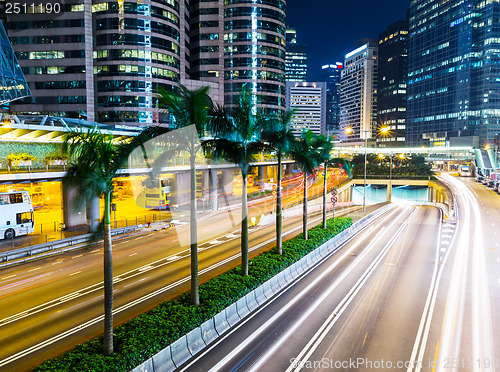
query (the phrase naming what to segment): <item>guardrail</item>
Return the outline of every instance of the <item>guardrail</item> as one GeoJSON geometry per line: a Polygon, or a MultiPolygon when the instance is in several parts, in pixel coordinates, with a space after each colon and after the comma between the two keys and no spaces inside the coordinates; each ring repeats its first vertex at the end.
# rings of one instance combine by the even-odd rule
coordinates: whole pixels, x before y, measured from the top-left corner
{"type": "MultiPolygon", "coordinates": [[[[7,262],[17,260],[16,263],[26,261],[26,258],[31,259],[33,256],[48,252],[51,254],[72,250],[78,248],[79,245],[89,242],[91,239],[92,234],[86,234],[67,238],[46,243],[0,253],[0,262],[7,262]],[[18,261],[24,258],[25,260],[18,261]],[[62,249],[68,247],[68,249],[62,249]]],[[[121,235],[133,232],[143,227],[143,225],[136,225],[138,226],[133,226],[115,229],[111,231],[111,236],[121,235]]],[[[7,266],[4,264],[0,264],[0,266],[7,266]]]]}
{"type": "Polygon", "coordinates": [[[352,226],[342,232],[278,274],[231,305],[226,308],[216,315],[174,342],[135,368],[131,372],[153,371],[154,372],[173,371],[179,368],[191,358],[196,355],[248,316],[254,311],[288,287],[298,278],[310,271],[335,252],[351,239],[363,228],[396,206],[392,204],[388,204],[353,224],[352,226]]]}

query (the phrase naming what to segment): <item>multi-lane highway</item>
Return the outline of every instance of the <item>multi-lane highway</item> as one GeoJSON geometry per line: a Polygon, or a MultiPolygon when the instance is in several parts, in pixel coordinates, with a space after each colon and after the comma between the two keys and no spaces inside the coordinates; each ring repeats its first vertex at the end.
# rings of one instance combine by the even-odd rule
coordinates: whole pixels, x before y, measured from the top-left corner
{"type": "Polygon", "coordinates": [[[446,175],[442,179],[449,184],[455,195],[458,210],[456,222],[443,220],[442,212],[436,208],[401,206],[360,233],[340,250],[281,294],[277,298],[184,367],[182,371],[275,371],[328,370],[356,371],[369,370],[430,371],[492,371],[499,368],[500,322],[500,250],[498,238],[500,218],[500,197],[469,179],[459,179],[446,175]]]}
{"type": "MultiPolygon", "coordinates": [[[[45,359],[55,356],[77,344],[102,332],[103,293],[102,288],[102,248],[97,248],[77,253],[60,255],[53,259],[46,259],[1,271],[0,278],[0,370],[26,370],[38,364],[45,359]]],[[[115,304],[115,325],[130,318],[163,301],[189,289],[190,262],[188,245],[189,239],[189,225],[180,225],[174,229],[143,235],[123,238],[114,242],[115,304]]],[[[240,263],[239,211],[230,210],[206,216],[199,221],[199,264],[201,281],[240,263]]],[[[251,229],[250,240],[251,256],[271,247],[275,238],[275,225],[251,229]]],[[[285,239],[301,232],[301,217],[287,219],[284,225],[285,239]]],[[[311,224],[318,224],[322,216],[318,213],[311,218],[311,224]]],[[[346,208],[344,214],[360,209],[354,206],[346,208]]],[[[260,203],[259,210],[266,208],[260,203]]]]}

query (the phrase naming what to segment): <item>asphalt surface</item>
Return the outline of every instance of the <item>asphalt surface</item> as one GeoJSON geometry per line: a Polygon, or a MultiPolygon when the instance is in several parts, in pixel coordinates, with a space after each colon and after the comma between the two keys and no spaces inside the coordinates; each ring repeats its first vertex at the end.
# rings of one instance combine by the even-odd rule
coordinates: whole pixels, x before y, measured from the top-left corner
{"type": "Polygon", "coordinates": [[[441,211],[434,207],[418,207],[402,206],[375,222],[311,272],[297,281],[277,298],[183,367],[181,371],[388,371],[492,371],[500,369],[500,249],[499,245],[500,197],[489,189],[469,179],[444,175],[443,179],[454,191],[458,211],[456,221],[444,219],[441,211]]]}

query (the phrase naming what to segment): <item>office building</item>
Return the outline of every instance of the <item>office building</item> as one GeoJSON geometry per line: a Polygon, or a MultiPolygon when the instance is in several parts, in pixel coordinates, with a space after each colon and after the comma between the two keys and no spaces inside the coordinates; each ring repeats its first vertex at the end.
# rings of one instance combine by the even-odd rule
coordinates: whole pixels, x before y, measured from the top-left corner
{"type": "Polygon", "coordinates": [[[500,62],[500,28],[496,27],[500,16],[500,8],[497,1],[463,0],[442,1],[434,0],[411,0],[410,5],[409,32],[409,55],[407,119],[407,140],[410,145],[436,146],[451,145],[479,145],[498,141],[500,133],[500,111],[498,107],[500,100],[500,71],[496,67],[500,62]]]}
{"type": "Polygon", "coordinates": [[[407,78],[408,45],[408,22],[404,20],[395,23],[390,26],[379,35],[379,56],[378,89],[377,108],[378,112],[377,119],[378,122],[376,136],[376,142],[378,147],[405,147],[406,125],[406,100],[407,78]]]}
{"type": "Polygon", "coordinates": [[[300,136],[303,130],[310,130],[317,134],[324,133],[326,129],[326,82],[286,82],[287,102],[287,110],[295,110],[292,120],[292,130],[295,136],[300,136]]]}
{"type": "Polygon", "coordinates": [[[297,39],[296,30],[292,28],[287,28],[286,31],[286,81],[296,81],[303,82],[307,81],[307,45],[297,43],[297,39]]]}
{"type": "Polygon", "coordinates": [[[31,98],[12,103],[10,112],[16,114],[30,113],[62,117],[80,118],[112,125],[144,125],[169,122],[165,112],[158,109],[157,92],[161,88],[171,92],[180,84],[195,88],[204,85],[210,85],[212,98],[218,103],[234,104],[239,90],[247,84],[257,96],[256,104],[272,111],[283,111],[285,104],[285,4],[283,0],[273,0],[265,5],[256,5],[252,1],[234,0],[229,2],[220,0],[208,1],[149,0],[141,3],[100,2],[68,0],[62,4],[60,13],[8,14],[6,18],[6,28],[33,94],[31,98]]]}
{"type": "Polygon", "coordinates": [[[25,78],[13,50],[6,33],[1,22],[0,23],[0,105],[4,105],[10,102],[30,95],[31,93],[25,78]]]}
{"type": "Polygon", "coordinates": [[[326,132],[331,134],[334,133],[337,137],[340,124],[340,103],[341,73],[343,65],[340,61],[335,64],[331,64],[322,66],[322,73],[323,79],[326,83],[326,132]]]}
{"type": "Polygon", "coordinates": [[[340,126],[340,131],[341,141],[348,145],[363,145],[364,141],[373,137],[377,124],[377,102],[378,40],[364,40],[362,45],[345,56],[344,67],[341,73],[340,126]]]}

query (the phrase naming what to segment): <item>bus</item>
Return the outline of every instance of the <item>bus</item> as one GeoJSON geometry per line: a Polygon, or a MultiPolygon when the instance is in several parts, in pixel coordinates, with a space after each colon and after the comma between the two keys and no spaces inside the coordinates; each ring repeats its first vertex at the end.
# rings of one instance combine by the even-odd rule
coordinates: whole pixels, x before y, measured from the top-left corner
{"type": "Polygon", "coordinates": [[[459,167],[459,175],[462,177],[470,177],[472,174],[469,166],[465,165],[463,165],[459,167]]]}
{"type": "Polygon", "coordinates": [[[153,186],[150,181],[148,186],[144,186],[142,192],[138,196],[136,200],[137,205],[144,208],[155,209],[163,209],[170,210],[170,199],[173,187],[173,179],[158,179],[153,181],[153,186]]]}
{"type": "Polygon", "coordinates": [[[26,235],[34,232],[34,219],[33,206],[28,192],[23,190],[15,191],[12,191],[0,193],[0,239],[12,239],[17,236],[26,235]]]}

